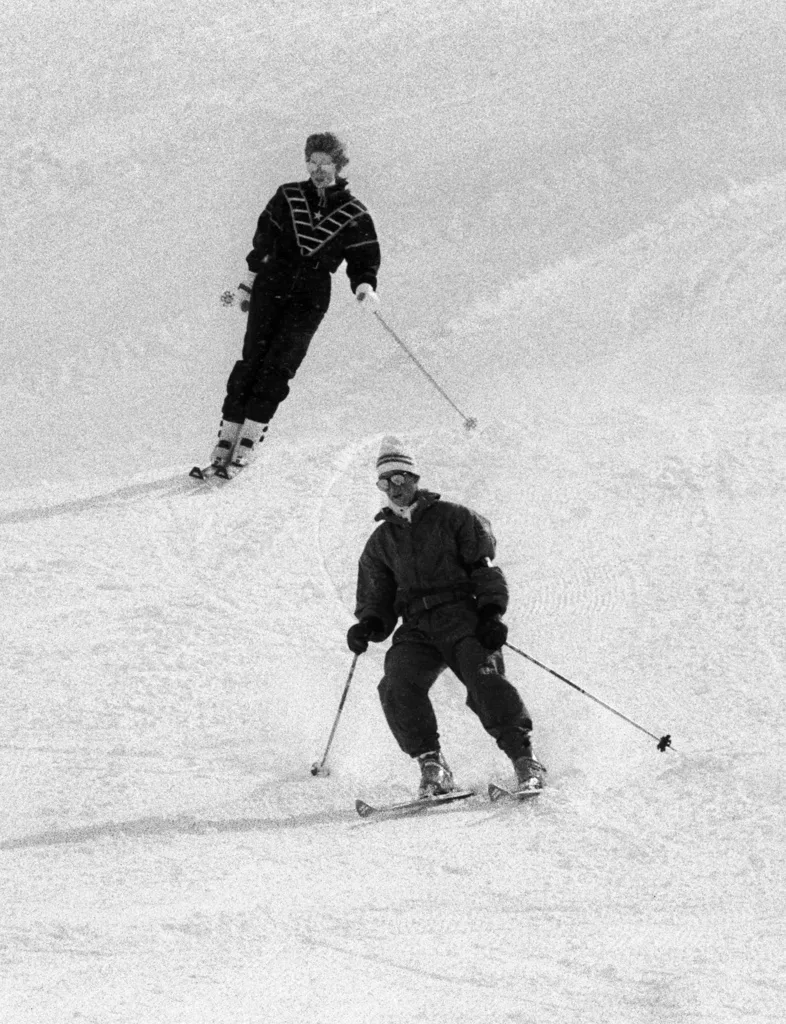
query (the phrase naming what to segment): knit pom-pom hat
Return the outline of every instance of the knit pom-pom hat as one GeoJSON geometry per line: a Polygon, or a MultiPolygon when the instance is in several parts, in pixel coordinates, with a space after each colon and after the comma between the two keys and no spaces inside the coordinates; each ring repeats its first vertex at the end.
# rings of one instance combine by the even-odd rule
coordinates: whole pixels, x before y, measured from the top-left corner
{"type": "Polygon", "coordinates": [[[405,472],[419,477],[413,457],[407,453],[399,439],[393,436],[386,436],[382,441],[379,454],[376,463],[377,476],[380,477],[397,472],[405,472]]]}
{"type": "Polygon", "coordinates": [[[315,151],[325,153],[332,157],[338,173],[349,163],[345,146],[337,136],[330,132],[311,134],[306,140],[305,149],[305,157],[307,161],[315,151]]]}

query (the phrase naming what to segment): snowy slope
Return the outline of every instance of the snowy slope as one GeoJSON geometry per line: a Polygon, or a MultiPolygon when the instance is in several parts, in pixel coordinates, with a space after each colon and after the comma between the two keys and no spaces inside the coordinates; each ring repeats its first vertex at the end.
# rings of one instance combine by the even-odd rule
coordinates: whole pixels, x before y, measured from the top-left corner
{"type": "MultiPolygon", "coordinates": [[[[780,1021],[784,1001],[783,760],[786,213],[782,16],[771,2],[422,3],[191,4],[22,1],[2,15],[4,368],[0,398],[7,453],[0,517],[2,556],[0,1005],[9,1024],[52,1022],[509,1022],[513,1024],[780,1021]],[[356,559],[379,503],[371,469],[381,435],[394,431],[417,450],[425,484],[490,516],[511,587],[510,640],[676,747],[664,755],[640,732],[510,651],[507,668],[532,710],[550,787],[536,807],[500,808],[478,800],[425,819],[362,823],[351,802],[403,797],[417,776],[386,731],[375,695],[384,650],[360,658],[325,780],[307,771],[323,749],[351,660],[343,639],[352,611],[356,559]],[[183,473],[211,447],[224,380],[238,349],[244,322],[217,297],[238,278],[259,208],[276,184],[300,174],[304,135],[326,127],[347,136],[352,184],[374,212],[383,240],[382,311],[479,428],[472,434],[377,324],[360,316],[339,271],[332,308],[254,469],[224,488],[195,486],[183,473]]],[[[482,787],[509,766],[463,705],[461,686],[447,673],[434,689],[447,756],[462,783],[482,787]]]]}

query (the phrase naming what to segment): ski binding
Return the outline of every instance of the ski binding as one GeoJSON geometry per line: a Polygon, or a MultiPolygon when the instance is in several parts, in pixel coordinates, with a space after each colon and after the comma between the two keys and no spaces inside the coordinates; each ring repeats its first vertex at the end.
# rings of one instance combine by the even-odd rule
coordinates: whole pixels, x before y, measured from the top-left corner
{"type": "Polygon", "coordinates": [[[367,818],[376,815],[401,815],[414,814],[441,806],[449,803],[466,799],[475,795],[475,790],[460,790],[432,797],[423,797],[407,801],[377,806],[371,805],[361,799],[357,799],[355,805],[358,814],[362,817],[367,818]]]}
{"type": "Polygon", "coordinates": [[[214,474],[220,479],[228,481],[233,479],[244,470],[247,466],[234,463],[230,463],[217,467],[214,474]]]}
{"type": "Polygon", "coordinates": [[[488,789],[488,795],[491,802],[496,802],[505,799],[520,801],[531,797],[538,796],[542,791],[542,786],[534,788],[517,790],[511,790],[490,782],[488,789]]]}

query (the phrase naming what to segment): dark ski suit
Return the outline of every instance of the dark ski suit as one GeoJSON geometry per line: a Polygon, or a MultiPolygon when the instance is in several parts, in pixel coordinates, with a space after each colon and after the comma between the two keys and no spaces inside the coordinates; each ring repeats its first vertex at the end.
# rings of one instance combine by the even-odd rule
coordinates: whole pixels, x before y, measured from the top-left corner
{"type": "Polygon", "coordinates": [[[370,636],[371,641],[385,640],[402,617],[385,660],[385,673],[378,688],[386,720],[401,749],[413,757],[439,748],[439,732],[428,690],[447,666],[467,688],[467,704],[502,750],[513,760],[526,752],[532,721],[516,689],[505,677],[502,653],[484,648],[475,636],[479,609],[491,604],[506,612],[509,591],[502,571],[488,564],[495,556],[495,539],[487,520],[465,507],[441,500],[438,494],[420,490],[410,523],[386,507],[375,517],[382,522],[369,539],[359,560],[356,613],[357,619],[378,618],[384,629],[370,636]]]}
{"type": "Polygon", "coordinates": [[[351,195],[345,179],[339,178],[334,185],[320,190],[309,180],[281,185],[260,216],[247,262],[250,270],[257,274],[253,285],[242,355],[230,374],[222,410],[223,420],[242,423],[247,418],[264,423],[269,422],[279,405],[289,394],[289,387],[328,308],[331,294],[331,276],[344,260],[353,294],[362,282],[376,288],[380,251],[373,221],[365,206],[351,195]]]}

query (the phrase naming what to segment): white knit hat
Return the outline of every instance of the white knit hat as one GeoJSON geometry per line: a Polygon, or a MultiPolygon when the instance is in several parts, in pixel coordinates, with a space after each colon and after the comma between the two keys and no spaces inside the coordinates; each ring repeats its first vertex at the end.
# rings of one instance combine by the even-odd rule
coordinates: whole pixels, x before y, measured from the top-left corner
{"type": "Polygon", "coordinates": [[[397,437],[388,436],[383,439],[376,465],[378,477],[396,472],[407,472],[419,476],[412,456],[405,452],[404,447],[397,437]]]}

